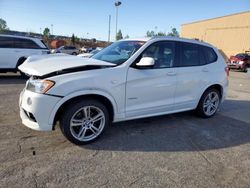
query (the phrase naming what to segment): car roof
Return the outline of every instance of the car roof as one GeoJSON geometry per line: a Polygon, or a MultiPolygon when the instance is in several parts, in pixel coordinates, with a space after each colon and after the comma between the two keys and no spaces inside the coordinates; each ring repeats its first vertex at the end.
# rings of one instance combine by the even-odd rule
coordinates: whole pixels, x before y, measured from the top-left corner
{"type": "Polygon", "coordinates": [[[137,38],[133,38],[123,39],[120,41],[141,41],[146,42],[151,41],[155,42],[159,41],[163,41],[167,40],[170,41],[177,41],[191,43],[212,47],[214,48],[211,44],[201,41],[200,41],[193,39],[189,39],[180,37],[164,36],[155,36],[157,37],[153,37],[137,38]]]}
{"type": "Polygon", "coordinates": [[[42,39],[34,37],[21,36],[13,35],[0,34],[1,37],[7,37],[18,38],[25,39],[38,40],[42,40],[42,39]]]}

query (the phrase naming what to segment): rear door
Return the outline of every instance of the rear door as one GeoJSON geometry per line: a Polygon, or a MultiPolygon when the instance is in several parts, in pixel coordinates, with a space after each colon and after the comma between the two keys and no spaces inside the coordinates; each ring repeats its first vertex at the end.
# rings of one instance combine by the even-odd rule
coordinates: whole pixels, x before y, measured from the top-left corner
{"type": "Polygon", "coordinates": [[[175,66],[178,67],[177,75],[177,84],[175,98],[175,110],[187,110],[195,108],[197,104],[201,94],[201,90],[209,84],[210,71],[211,73],[210,68],[206,65],[206,61],[205,56],[202,49],[202,46],[197,44],[182,42],[178,42],[178,48],[180,52],[180,59],[179,64],[175,66]]]}
{"type": "Polygon", "coordinates": [[[129,68],[127,76],[126,93],[126,117],[129,118],[137,116],[148,116],[155,115],[168,112],[173,110],[175,87],[176,89],[176,70],[173,66],[176,57],[175,50],[175,42],[159,42],[155,43],[150,46],[141,54],[130,68],[129,68]],[[155,66],[144,69],[146,68],[139,68],[134,65],[139,62],[142,57],[152,57],[155,61],[155,66]]]}

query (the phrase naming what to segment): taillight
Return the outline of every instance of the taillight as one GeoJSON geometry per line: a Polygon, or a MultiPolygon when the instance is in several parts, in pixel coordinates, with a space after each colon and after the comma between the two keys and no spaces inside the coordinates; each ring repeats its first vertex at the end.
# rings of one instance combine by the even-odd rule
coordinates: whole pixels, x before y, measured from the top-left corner
{"type": "Polygon", "coordinates": [[[229,75],[229,70],[230,70],[228,66],[226,67],[224,68],[226,69],[224,69],[228,77],[229,75]]]}

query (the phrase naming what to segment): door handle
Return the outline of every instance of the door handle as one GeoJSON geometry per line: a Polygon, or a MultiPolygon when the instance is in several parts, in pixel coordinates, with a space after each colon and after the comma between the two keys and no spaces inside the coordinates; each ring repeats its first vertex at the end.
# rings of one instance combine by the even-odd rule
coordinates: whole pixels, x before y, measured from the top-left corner
{"type": "Polygon", "coordinates": [[[171,72],[173,71],[169,72],[168,71],[167,76],[175,76],[176,74],[176,72],[171,72]]]}
{"type": "Polygon", "coordinates": [[[205,72],[209,72],[208,68],[203,68],[202,71],[205,72]]]}

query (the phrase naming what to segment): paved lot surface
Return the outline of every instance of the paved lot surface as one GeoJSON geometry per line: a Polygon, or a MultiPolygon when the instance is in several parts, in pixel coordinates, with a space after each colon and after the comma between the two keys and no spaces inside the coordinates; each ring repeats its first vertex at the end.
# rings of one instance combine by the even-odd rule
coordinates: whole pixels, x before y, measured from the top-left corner
{"type": "Polygon", "coordinates": [[[53,132],[36,132],[21,125],[18,107],[18,96],[24,85],[24,81],[20,79],[14,74],[0,74],[0,187],[116,187],[226,187],[250,187],[250,81],[245,73],[237,72],[230,72],[230,89],[228,98],[225,102],[216,116],[211,119],[201,119],[196,117],[190,112],[114,124],[105,133],[102,138],[93,144],[81,147],[69,143],[62,135],[58,128],[53,132]]]}

